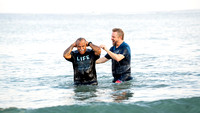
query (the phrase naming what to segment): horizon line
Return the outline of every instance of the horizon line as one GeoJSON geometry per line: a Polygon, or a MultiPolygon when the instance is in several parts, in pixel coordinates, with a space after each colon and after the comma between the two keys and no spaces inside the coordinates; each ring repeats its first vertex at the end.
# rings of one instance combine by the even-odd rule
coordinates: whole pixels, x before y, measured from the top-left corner
{"type": "Polygon", "coordinates": [[[46,12],[38,13],[40,12],[28,12],[30,13],[24,12],[0,12],[0,14],[36,14],[34,15],[41,14],[51,14],[55,15],[53,14],[58,15],[72,15],[77,14],[81,15],[82,13],[82,15],[89,14],[97,15],[106,14],[146,14],[155,13],[174,12],[194,11],[200,11],[200,9],[179,9],[177,10],[168,10],[152,11],[144,11],[128,12],[116,12],[118,13],[112,12],[94,12],[96,11],[88,12],[78,12],[68,13],[70,12],[66,13],[62,13],[56,12],[58,13],[53,12],[55,13],[48,12],[44,13],[46,12]]]}

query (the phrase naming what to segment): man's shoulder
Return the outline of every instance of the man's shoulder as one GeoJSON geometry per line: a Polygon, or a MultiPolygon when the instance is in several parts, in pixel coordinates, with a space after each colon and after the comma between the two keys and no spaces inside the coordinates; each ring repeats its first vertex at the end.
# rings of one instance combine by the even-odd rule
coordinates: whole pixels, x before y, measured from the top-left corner
{"type": "Polygon", "coordinates": [[[129,45],[125,42],[121,43],[124,45],[122,46],[129,47],[129,45]]]}
{"type": "Polygon", "coordinates": [[[131,48],[130,47],[127,43],[123,42],[123,45],[121,46],[121,50],[127,51],[129,54],[131,52],[131,48]]]}
{"type": "Polygon", "coordinates": [[[94,55],[96,53],[91,49],[86,49],[85,55],[91,54],[89,55],[94,55]]]}
{"type": "Polygon", "coordinates": [[[76,51],[72,51],[71,54],[78,54],[79,53],[78,50],[74,50],[76,51]]]}
{"type": "Polygon", "coordinates": [[[94,52],[92,49],[86,49],[86,53],[89,53],[94,52]]]}
{"type": "Polygon", "coordinates": [[[121,49],[127,48],[130,49],[130,46],[125,42],[123,42],[120,46],[121,49]]]}

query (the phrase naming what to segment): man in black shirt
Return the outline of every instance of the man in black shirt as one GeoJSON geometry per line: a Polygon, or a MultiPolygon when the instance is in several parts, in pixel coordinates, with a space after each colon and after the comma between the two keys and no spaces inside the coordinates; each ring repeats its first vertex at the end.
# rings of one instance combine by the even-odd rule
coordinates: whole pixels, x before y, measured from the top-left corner
{"type": "Polygon", "coordinates": [[[97,63],[95,63],[98,58],[100,58],[101,48],[97,46],[91,43],[92,42],[88,42],[83,38],[79,38],[65,50],[63,54],[63,57],[67,60],[71,62],[72,62],[74,71],[74,84],[77,85],[96,85],[98,84],[97,79],[95,64],[97,63]],[[76,51],[72,51],[74,47],[77,47],[77,49],[76,51]],[[93,49],[88,49],[85,47],[89,46],[93,49]]]}
{"type": "Polygon", "coordinates": [[[131,74],[131,52],[130,48],[128,44],[124,42],[124,32],[119,28],[115,28],[111,31],[113,31],[111,41],[112,39],[113,45],[110,49],[110,50],[104,45],[99,46],[107,52],[107,54],[103,57],[101,58],[96,61],[97,64],[106,62],[107,61],[110,59],[112,59],[112,73],[114,78],[113,82],[115,83],[119,83],[130,80],[132,79],[131,74]]]}

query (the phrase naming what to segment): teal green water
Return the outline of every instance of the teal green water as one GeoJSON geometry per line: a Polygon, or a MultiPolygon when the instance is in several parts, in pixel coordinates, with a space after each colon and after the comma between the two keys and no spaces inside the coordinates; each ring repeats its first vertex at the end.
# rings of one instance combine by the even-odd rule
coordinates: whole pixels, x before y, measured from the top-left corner
{"type": "Polygon", "coordinates": [[[117,103],[91,103],[87,105],[80,105],[62,106],[48,107],[44,108],[34,109],[24,109],[14,108],[0,109],[0,113],[199,113],[200,111],[200,98],[198,97],[192,97],[194,98],[175,99],[162,100],[151,102],[138,102],[131,104],[132,103],[127,104],[117,103]]]}

